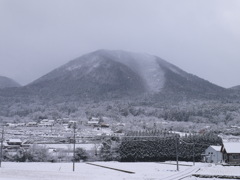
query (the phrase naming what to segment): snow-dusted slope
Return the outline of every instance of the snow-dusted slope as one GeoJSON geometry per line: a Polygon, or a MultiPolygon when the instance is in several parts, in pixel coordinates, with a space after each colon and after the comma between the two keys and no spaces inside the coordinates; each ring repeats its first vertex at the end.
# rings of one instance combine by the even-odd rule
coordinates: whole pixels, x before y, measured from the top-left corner
{"type": "Polygon", "coordinates": [[[18,83],[11,79],[3,76],[0,76],[0,89],[4,88],[13,87],[19,87],[20,85],[18,83]]]}
{"type": "Polygon", "coordinates": [[[136,53],[121,51],[113,51],[101,50],[97,52],[99,53],[103,56],[109,57],[111,59],[120,63],[124,64],[133,70],[133,71],[141,76],[145,82],[150,92],[159,92],[164,86],[165,78],[163,69],[159,65],[155,56],[153,56],[146,54],[136,53]]]}
{"type": "Polygon", "coordinates": [[[116,51],[100,50],[95,52],[87,54],[68,63],[45,76],[41,78],[34,83],[45,80],[54,79],[52,78],[60,77],[62,74],[71,72],[72,74],[79,75],[76,71],[84,71],[84,75],[91,75],[96,69],[100,67],[104,60],[112,61],[117,62],[118,67],[120,64],[125,66],[131,70],[136,74],[141,77],[148,91],[153,92],[159,92],[164,86],[165,79],[164,72],[159,64],[158,65],[157,58],[153,56],[145,54],[135,53],[120,51],[116,51]]]}
{"type": "Polygon", "coordinates": [[[236,90],[240,90],[240,85],[232,87],[229,89],[236,90]]]}
{"type": "Polygon", "coordinates": [[[36,90],[49,94],[54,94],[61,93],[70,95],[71,94],[77,94],[86,97],[100,97],[111,94],[111,96],[120,97],[124,95],[139,95],[142,93],[157,94],[161,93],[162,94],[170,93],[172,97],[180,94],[195,96],[203,96],[210,95],[224,91],[224,89],[198,77],[188,73],[160,58],[155,56],[141,53],[135,53],[123,51],[102,50],[98,50],[75,59],[40,78],[29,85],[28,87],[36,86],[36,90]]]}
{"type": "Polygon", "coordinates": [[[111,96],[120,97],[128,95],[137,95],[146,91],[147,88],[144,81],[139,74],[135,73],[132,69],[125,65],[107,57],[94,53],[90,53],[74,60],[58,68],[37,80],[29,85],[28,87],[37,87],[37,89],[43,91],[48,94],[53,94],[57,92],[61,94],[70,95],[74,95],[78,94],[80,98],[83,97],[100,98],[106,96],[111,96]]]}

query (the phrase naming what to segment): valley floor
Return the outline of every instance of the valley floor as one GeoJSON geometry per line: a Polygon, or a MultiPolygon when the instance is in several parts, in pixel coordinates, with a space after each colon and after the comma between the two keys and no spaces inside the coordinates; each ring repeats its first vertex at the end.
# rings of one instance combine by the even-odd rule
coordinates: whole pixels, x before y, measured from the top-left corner
{"type": "Polygon", "coordinates": [[[218,166],[201,163],[197,163],[193,167],[191,163],[184,162],[180,162],[179,171],[176,171],[176,167],[175,162],[165,163],[153,163],[155,162],[147,163],[131,163],[109,162],[95,162],[91,164],[85,163],[75,163],[75,171],[73,172],[73,163],[23,163],[3,162],[0,171],[0,180],[57,180],[69,179],[70,180],[110,180],[114,179],[119,180],[145,180],[149,179],[154,180],[175,180],[179,179],[188,180],[202,180],[206,178],[198,178],[190,175],[195,173],[202,174],[209,174],[214,173],[225,174],[234,174],[240,176],[239,167],[225,167],[218,165],[218,166]],[[117,171],[120,170],[130,171],[128,172],[117,171]],[[99,165],[101,166],[94,166],[99,165]],[[115,169],[108,169],[113,168],[115,169]]]}

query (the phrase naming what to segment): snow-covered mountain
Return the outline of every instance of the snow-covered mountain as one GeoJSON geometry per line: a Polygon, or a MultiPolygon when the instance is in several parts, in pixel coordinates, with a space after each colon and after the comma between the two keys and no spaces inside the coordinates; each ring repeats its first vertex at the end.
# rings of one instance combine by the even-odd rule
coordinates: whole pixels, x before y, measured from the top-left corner
{"type": "MultiPolygon", "coordinates": [[[[116,119],[130,115],[141,117],[152,117],[168,119],[176,121],[190,121],[188,117],[197,116],[201,116],[204,121],[206,120],[205,111],[208,117],[215,117],[216,119],[209,118],[208,120],[214,122],[220,117],[224,117],[220,113],[227,114],[234,109],[239,109],[239,91],[222,88],[196,76],[188,73],[158,57],[146,54],[118,51],[100,50],[82,56],[71,61],[52,71],[31,83],[26,86],[15,88],[8,88],[0,89],[0,116],[12,117],[16,115],[22,117],[27,116],[31,117],[44,116],[65,117],[73,113],[73,117],[78,116],[85,117],[85,113],[88,116],[104,116],[115,117],[116,119]],[[223,107],[222,102],[228,102],[229,104],[223,107]]],[[[195,119],[196,123],[199,120],[195,119]]]]}
{"type": "Polygon", "coordinates": [[[100,50],[84,55],[56,69],[28,85],[27,88],[34,88],[35,91],[50,95],[77,95],[81,97],[100,97],[105,96],[122,97],[128,95],[155,94],[167,94],[176,95],[181,94],[195,96],[209,96],[225,92],[225,89],[184,71],[177,67],[158,57],[146,54],[136,53],[121,51],[100,50]]]}
{"type": "Polygon", "coordinates": [[[0,89],[12,87],[18,87],[21,85],[19,84],[15,81],[7,77],[1,76],[0,77],[0,89]]]}

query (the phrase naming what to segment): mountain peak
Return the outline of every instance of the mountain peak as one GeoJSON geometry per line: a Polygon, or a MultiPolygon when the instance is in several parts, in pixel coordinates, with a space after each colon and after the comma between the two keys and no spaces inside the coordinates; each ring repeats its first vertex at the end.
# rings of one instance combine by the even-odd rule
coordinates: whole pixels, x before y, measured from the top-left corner
{"type": "Polygon", "coordinates": [[[163,69],[159,66],[158,62],[160,58],[147,54],[143,53],[139,53],[129,52],[121,50],[99,50],[92,53],[96,57],[101,57],[106,59],[110,59],[119,63],[123,64],[128,67],[134,72],[142,77],[143,81],[145,81],[147,87],[150,92],[160,92],[163,87],[165,82],[164,73],[163,69]]]}
{"type": "Polygon", "coordinates": [[[47,93],[52,92],[52,94],[59,92],[69,94],[78,94],[85,97],[94,96],[100,97],[106,95],[120,97],[124,95],[144,93],[152,94],[167,93],[176,96],[181,93],[187,96],[189,95],[196,96],[208,96],[214,94],[222,93],[224,89],[198,77],[190,74],[184,71],[172,64],[156,56],[142,53],[136,53],[119,50],[102,50],[91,52],[73,60],[49,73],[35,81],[30,85],[38,86],[41,91],[47,93]]]}

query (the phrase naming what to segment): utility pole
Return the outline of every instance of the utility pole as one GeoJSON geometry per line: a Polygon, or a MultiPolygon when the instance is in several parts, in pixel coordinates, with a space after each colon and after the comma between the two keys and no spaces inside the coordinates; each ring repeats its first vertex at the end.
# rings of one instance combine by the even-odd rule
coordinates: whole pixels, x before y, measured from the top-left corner
{"type": "Polygon", "coordinates": [[[176,145],[175,143],[176,149],[176,161],[177,167],[177,171],[179,171],[179,167],[178,156],[178,147],[179,141],[179,137],[176,137],[176,143],[175,141],[176,145]]]}
{"type": "Polygon", "coordinates": [[[76,141],[75,138],[76,140],[75,136],[76,126],[76,122],[74,122],[73,127],[74,131],[73,142],[73,171],[75,171],[75,145],[76,141]]]}
{"type": "Polygon", "coordinates": [[[3,146],[4,132],[4,126],[2,126],[2,130],[1,143],[0,156],[0,168],[1,166],[3,154],[3,146]]]}
{"type": "Polygon", "coordinates": [[[193,166],[195,166],[195,143],[194,142],[192,143],[188,143],[180,139],[179,139],[182,143],[190,145],[192,145],[192,151],[193,155],[192,153],[193,159],[193,166]]]}
{"type": "Polygon", "coordinates": [[[195,166],[195,143],[193,141],[193,166],[195,166]]]}

